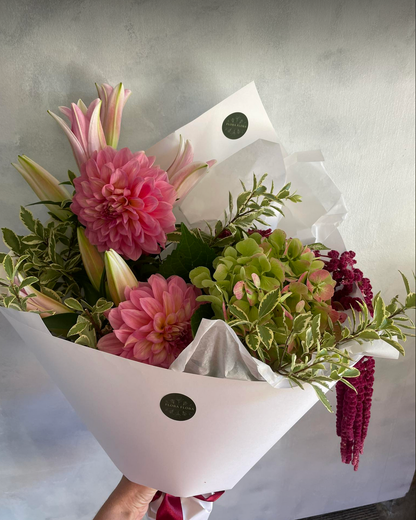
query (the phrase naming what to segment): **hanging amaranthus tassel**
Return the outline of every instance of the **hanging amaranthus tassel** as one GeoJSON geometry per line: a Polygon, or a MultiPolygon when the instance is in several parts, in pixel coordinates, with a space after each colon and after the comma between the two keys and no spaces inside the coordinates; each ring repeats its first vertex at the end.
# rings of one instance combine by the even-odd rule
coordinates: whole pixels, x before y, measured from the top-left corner
{"type": "Polygon", "coordinates": [[[374,358],[365,356],[354,366],[360,371],[360,377],[348,379],[355,386],[356,392],[341,382],[337,383],[336,387],[337,395],[337,412],[336,427],[337,435],[341,437],[341,444],[340,449],[342,462],[347,464],[352,463],[356,472],[358,470],[359,462],[359,457],[363,452],[364,442],[367,434],[371,411],[374,378],[375,364],[374,358]]]}

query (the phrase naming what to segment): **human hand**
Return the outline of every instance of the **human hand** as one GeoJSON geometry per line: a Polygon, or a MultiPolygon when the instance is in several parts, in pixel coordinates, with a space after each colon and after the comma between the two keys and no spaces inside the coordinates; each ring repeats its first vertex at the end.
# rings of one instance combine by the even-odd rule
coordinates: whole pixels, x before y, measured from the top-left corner
{"type": "Polygon", "coordinates": [[[157,490],[152,488],[133,483],[124,476],[123,476],[120,482],[95,517],[94,520],[142,520],[147,512],[149,504],[157,490]]]}

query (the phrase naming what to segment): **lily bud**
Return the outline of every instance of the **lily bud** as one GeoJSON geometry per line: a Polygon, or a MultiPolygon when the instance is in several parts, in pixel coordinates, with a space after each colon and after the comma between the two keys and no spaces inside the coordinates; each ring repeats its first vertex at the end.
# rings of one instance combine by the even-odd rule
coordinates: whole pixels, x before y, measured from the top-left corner
{"type": "Polygon", "coordinates": [[[104,269],[104,262],[102,256],[98,251],[96,247],[90,243],[85,234],[84,228],[78,226],[77,233],[78,242],[83,264],[89,279],[96,290],[99,291],[102,276],[104,269]]]}
{"type": "Polygon", "coordinates": [[[131,91],[124,88],[123,84],[121,83],[114,88],[107,84],[100,85],[96,84],[98,95],[102,102],[101,117],[101,122],[103,127],[107,145],[116,148],[119,140],[122,114],[124,106],[131,93],[131,91]]]}
{"type": "Polygon", "coordinates": [[[39,312],[41,317],[45,318],[54,314],[60,314],[74,312],[63,304],[54,299],[49,297],[33,288],[32,286],[28,285],[19,291],[21,297],[23,298],[31,294],[35,294],[26,301],[27,311],[35,311],[39,312]]]}
{"type": "MultiPolygon", "coordinates": [[[[64,186],[60,185],[58,180],[52,175],[38,164],[26,156],[18,156],[18,163],[11,163],[26,181],[40,200],[47,200],[55,202],[61,202],[68,199],[71,199],[71,195],[67,191],[64,186]]],[[[71,212],[62,209],[58,206],[54,205],[46,205],[51,212],[59,218],[62,219],[66,218],[71,215],[71,212]]]]}
{"type": "Polygon", "coordinates": [[[138,281],[129,267],[122,257],[112,249],[105,252],[104,260],[110,296],[116,306],[121,302],[126,300],[125,293],[125,289],[128,288],[132,289],[138,287],[139,283],[138,281]]]}

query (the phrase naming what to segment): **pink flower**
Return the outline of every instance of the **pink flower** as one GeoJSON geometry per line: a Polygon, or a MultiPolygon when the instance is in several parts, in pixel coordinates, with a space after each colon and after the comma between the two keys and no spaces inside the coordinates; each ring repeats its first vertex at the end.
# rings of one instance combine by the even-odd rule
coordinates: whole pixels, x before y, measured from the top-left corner
{"type": "Polygon", "coordinates": [[[168,368],[180,353],[192,340],[192,334],[190,321],[193,314],[200,304],[195,300],[202,292],[176,275],[166,279],[159,274],[150,276],[148,283],[140,283],[139,287],[131,289],[127,287],[125,291],[126,301],[120,303],[119,306],[109,311],[108,319],[114,331],[99,340],[97,347],[101,350],[152,365],[168,368]]]}
{"type": "Polygon", "coordinates": [[[313,297],[317,302],[326,301],[330,300],[334,294],[334,289],[336,282],[332,279],[331,274],[327,271],[323,269],[318,270],[314,271],[310,274],[306,283],[309,290],[313,295],[313,297]]]}
{"type": "Polygon", "coordinates": [[[124,106],[132,91],[125,89],[122,83],[119,84],[114,88],[105,83],[101,85],[96,84],[98,94],[102,102],[101,119],[102,126],[105,134],[107,145],[117,148],[120,132],[122,114],[124,106]]]}
{"type": "Polygon", "coordinates": [[[104,150],[94,153],[81,169],[81,176],[74,180],[75,190],[71,210],[78,216],[79,220],[86,228],[85,234],[90,242],[101,252],[112,249],[127,258],[137,260],[143,252],[153,254],[159,253],[166,242],[166,233],[174,230],[175,218],[172,211],[173,204],[176,198],[176,191],[170,184],[166,173],[157,166],[153,166],[154,158],[146,156],[144,152],[133,153],[127,148],[117,151],[107,146],[104,150]]]}
{"type": "Polygon", "coordinates": [[[177,192],[178,200],[184,198],[198,181],[216,164],[217,160],[211,160],[206,162],[194,161],[193,162],[194,154],[192,146],[189,140],[184,141],[181,134],[180,136],[180,140],[175,158],[170,166],[166,169],[169,177],[169,182],[173,185],[177,192]]]}
{"type": "Polygon", "coordinates": [[[79,99],[78,104],[72,103],[71,108],[65,107],[59,107],[59,110],[70,120],[71,128],[67,125],[63,119],[48,110],[48,112],[58,123],[65,133],[69,141],[79,169],[81,170],[82,166],[92,155],[95,151],[104,149],[106,146],[106,141],[102,124],[100,118],[101,100],[97,98],[88,107],[79,99]]]}

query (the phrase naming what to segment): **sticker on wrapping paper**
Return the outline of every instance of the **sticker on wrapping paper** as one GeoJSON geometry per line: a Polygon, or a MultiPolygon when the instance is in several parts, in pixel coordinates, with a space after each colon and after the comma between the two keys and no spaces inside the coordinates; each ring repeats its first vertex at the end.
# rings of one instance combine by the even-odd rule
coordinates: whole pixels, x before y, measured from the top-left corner
{"type": "Polygon", "coordinates": [[[161,399],[160,403],[160,407],[163,413],[169,418],[173,420],[180,421],[185,421],[191,419],[195,415],[196,411],[196,406],[193,400],[185,395],[176,393],[172,393],[165,396],[161,399]]]}
{"type": "Polygon", "coordinates": [[[241,138],[246,132],[248,128],[248,119],[245,114],[238,112],[229,115],[225,119],[222,126],[222,130],[224,134],[227,138],[235,140],[241,138]]]}

